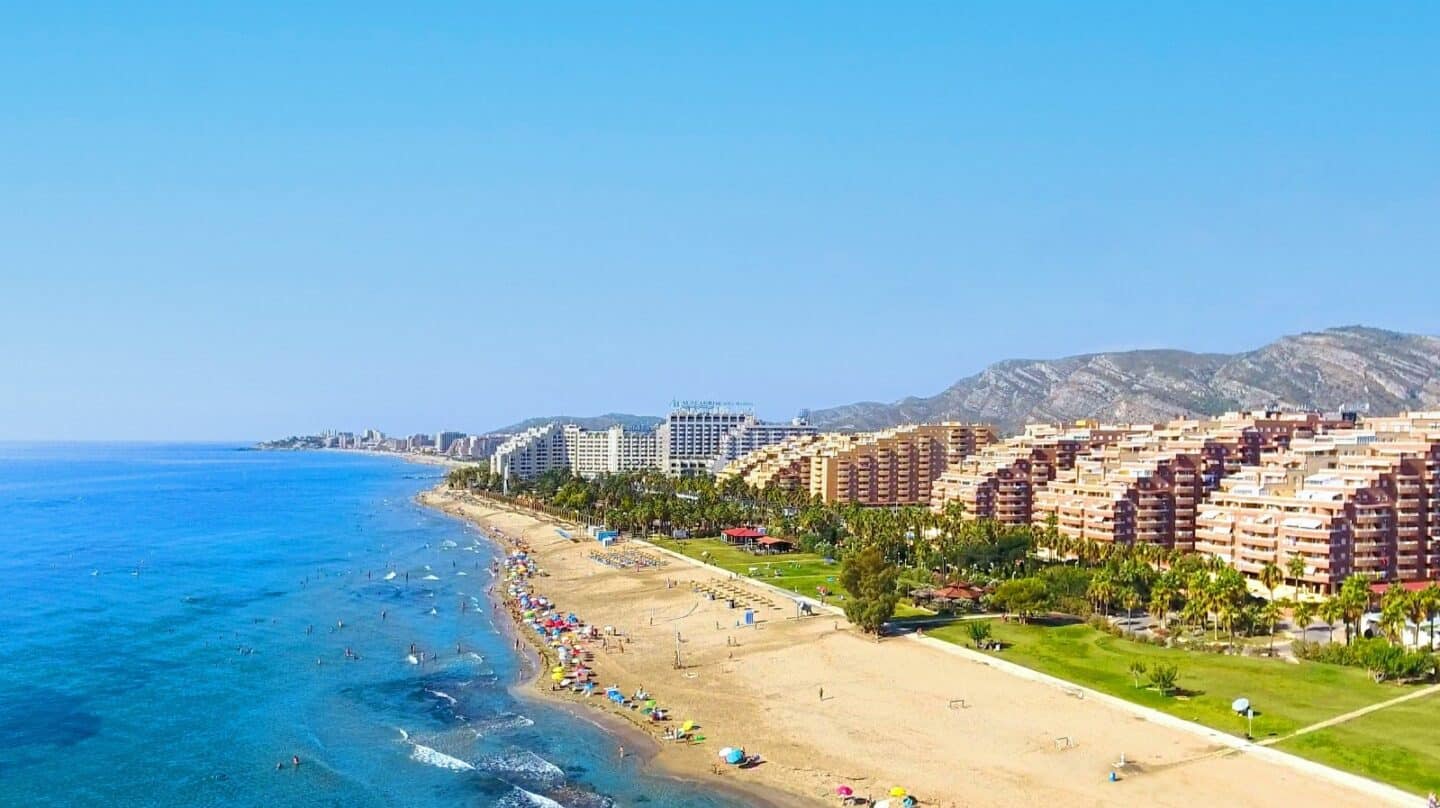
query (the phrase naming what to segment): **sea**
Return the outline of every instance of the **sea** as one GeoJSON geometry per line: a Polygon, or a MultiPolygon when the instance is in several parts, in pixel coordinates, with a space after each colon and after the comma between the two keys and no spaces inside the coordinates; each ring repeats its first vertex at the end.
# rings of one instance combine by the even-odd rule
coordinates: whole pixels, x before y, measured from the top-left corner
{"type": "Polygon", "coordinates": [[[415,504],[414,494],[437,483],[444,470],[391,458],[332,452],[264,452],[217,444],[25,444],[0,444],[0,804],[20,806],[510,806],[736,808],[745,802],[650,772],[638,757],[619,758],[619,739],[578,710],[534,699],[503,614],[492,612],[486,594],[497,549],[475,527],[415,504]]]}

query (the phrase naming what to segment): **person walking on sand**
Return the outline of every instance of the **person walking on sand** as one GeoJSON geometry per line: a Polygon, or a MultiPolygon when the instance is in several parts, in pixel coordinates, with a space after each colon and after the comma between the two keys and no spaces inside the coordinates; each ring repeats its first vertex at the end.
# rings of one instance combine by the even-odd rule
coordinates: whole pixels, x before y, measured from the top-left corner
{"type": "Polygon", "coordinates": [[[822,685],[818,690],[819,701],[824,702],[824,689],[822,685]]]}
{"type": "Polygon", "coordinates": [[[625,756],[625,748],[621,744],[618,749],[618,755],[619,759],[623,759],[625,756]]]}

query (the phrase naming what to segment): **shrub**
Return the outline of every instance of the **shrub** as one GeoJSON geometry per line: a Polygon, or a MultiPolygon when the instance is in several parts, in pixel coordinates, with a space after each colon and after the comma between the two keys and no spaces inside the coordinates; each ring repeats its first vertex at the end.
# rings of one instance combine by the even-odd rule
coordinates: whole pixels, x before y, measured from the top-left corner
{"type": "Polygon", "coordinates": [[[1321,643],[1298,640],[1292,643],[1292,650],[1298,658],[1318,662],[1364,668],[1378,681],[1389,680],[1412,680],[1435,677],[1436,659],[1434,655],[1422,650],[1409,650],[1380,638],[1361,638],[1348,645],[1333,643],[1321,643]]]}
{"type": "Polygon", "coordinates": [[[1178,667],[1172,664],[1161,663],[1156,665],[1149,673],[1150,680],[1162,697],[1175,690],[1178,679],[1178,667]]]}

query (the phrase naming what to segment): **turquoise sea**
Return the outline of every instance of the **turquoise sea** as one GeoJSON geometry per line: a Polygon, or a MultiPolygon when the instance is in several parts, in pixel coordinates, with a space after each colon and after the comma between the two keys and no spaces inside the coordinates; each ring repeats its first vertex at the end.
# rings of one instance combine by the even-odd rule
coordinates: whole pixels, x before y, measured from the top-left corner
{"type": "Polygon", "coordinates": [[[730,808],[742,804],[642,770],[636,759],[616,760],[616,740],[585,717],[516,692],[523,665],[484,597],[496,551],[473,527],[415,505],[413,495],[439,478],[441,470],[388,458],[334,453],[264,453],[226,445],[88,444],[0,444],[0,804],[22,806],[552,806],[674,806],[678,808],[730,808]],[[422,665],[409,660],[411,644],[428,656],[422,665]]]}

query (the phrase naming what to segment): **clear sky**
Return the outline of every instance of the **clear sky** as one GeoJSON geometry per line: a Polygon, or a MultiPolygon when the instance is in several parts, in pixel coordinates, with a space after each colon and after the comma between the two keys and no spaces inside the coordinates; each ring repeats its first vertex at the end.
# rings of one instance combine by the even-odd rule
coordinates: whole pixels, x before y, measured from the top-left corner
{"type": "Polygon", "coordinates": [[[479,431],[535,414],[663,411],[673,397],[752,400],[766,417],[853,401],[932,393],[998,359],[1153,346],[1225,351],[1253,348],[1283,334],[1350,323],[1440,333],[1440,3],[1067,3],[696,3],[396,4],[338,3],[10,4],[0,11],[0,438],[255,439],[328,427],[479,431]]]}

